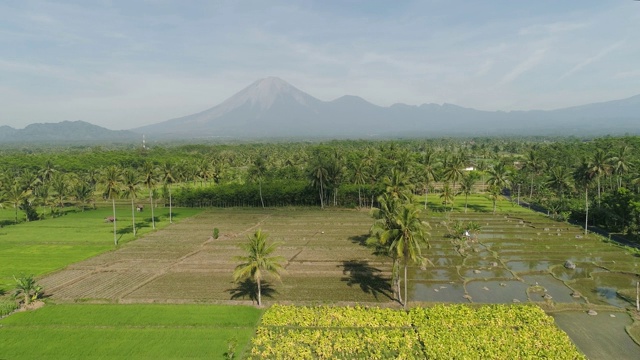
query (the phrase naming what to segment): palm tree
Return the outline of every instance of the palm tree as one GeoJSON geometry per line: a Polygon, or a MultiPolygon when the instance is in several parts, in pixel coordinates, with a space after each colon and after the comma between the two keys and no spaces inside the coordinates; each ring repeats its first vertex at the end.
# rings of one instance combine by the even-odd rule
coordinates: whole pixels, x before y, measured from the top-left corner
{"type": "Polygon", "coordinates": [[[280,244],[276,243],[267,243],[268,234],[263,232],[259,228],[252,236],[248,236],[248,243],[239,244],[239,247],[246,252],[247,256],[241,256],[235,257],[235,260],[242,262],[235,268],[233,275],[235,283],[244,279],[249,278],[256,282],[258,293],[257,302],[258,300],[258,306],[262,306],[261,297],[261,283],[264,277],[270,276],[276,279],[280,279],[279,271],[283,269],[281,262],[285,260],[282,256],[271,256],[280,244]]]}
{"type": "Polygon", "coordinates": [[[532,150],[528,153],[523,167],[530,173],[530,191],[529,202],[533,197],[534,177],[538,175],[542,169],[546,166],[545,162],[538,154],[538,153],[532,150]]]}
{"type": "Polygon", "coordinates": [[[629,160],[631,151],[631,147],[628,145],[624,145],[619,148],[617,153],[609,159],[613,174],[617,175],[617,184],[618,188],[622,187],[622,176],[630,171],[631,164],[629,160]]]}
{"type": "Polygon", "coordinates": [[[588,189],[591,182],[595,176],[595,174],[592,170],[592,166],[587,159],[583,159],[583,160],[579,167],[575,171],[573,175],[577,185],[584,187],[585,195],[585,219],[584,232],[585,236],[587,235],[588,225],[588,216],[589,212],[588,199],[588,189]]]}
{"type": "Polygon", "coordinates": [[[427,211],[428,201],[428,194],[429,188],[431,181],[436,181],[436,173],[437,161],[435,153],[432,149],[427,149],[423,155],[421,159],[422,174],[422,178],[424,182],[424,188],[425,200],[424,207],[427,211]]]}
{"type": "Polygon", "coordinates": [[[4,192],[4,201],[14,207],[15,213],[15,224],[19,223],[18,222],[18,210],[20,206],[31,194],[31,190],[25,189],[20,185],[18,179],[15,179],[14,183],[7,188],[4,192]]]}
{"type": "Polygon", "coordinates": [[[22,276],[18,278],[14,277],[15,282],[16,280],[16,285],[13,296],[16,297],[23,296],[25,305],[29,305],[32,300],[36,300],[42,294],[43,290],[41,286],[37,284],[35,280],[33,275],[27,276],[22,276]]]}
{"type": "Polygon", "coordinates": [[[342,164],[342,158],[340,154],[336,151],[331,157],[328,164],[327,169],[327,179],[329,184],[333,191],[333,202],[334,206],[337,206],[337,198],[338,190],[342,181],[344,173],[344,167],[342,164]]]}
{"type": "Polygon", "coordinates": [[[387,193],[396,198],[406,197],[410,196],[414,186],[409,177],[406,173],[401,170],[394,167],[391,170],[390,176],[385,177],[383,180],[387,193]]]}
{"type": "Polygon", "coordinates": [[[46,160],[45,164],[41,170],[40,171],[40,177],[43,184],[48,184],[51,179],[53,176],[57,171],[51,160],[46,160]]]}
{"type": "Polygon", "coordinates": [[[69,184],[68,177],[63,173],[55,173],[50,180],[51,185],[51,189],[55,191],[55,197],[57,205],[60,209],[61,213],[64,208],[66,198],[69,191],[69,184]]]}
{"type": "Polygon", "coordinates": [[[358,205],[361,209],[362,206],[361,191],[362,185],[366,184],[367,174],[366,169],[367,169],[366,165],[362,160],[358,158],[353,161],[351,165],[352,167],[352,180],[354,184],[358,186],[358,205]]]}
{"type": "Polygon", "coordinates": [[[262,181],[264,176],[267,171],[266,162],[263,156],[257,156],[254,160],[249,170],[249,178],[255,181],[257,180],[259,184],[259,194],[262,207],[263,208],[265,207],[262,192],[262,181]]]}
{"type": "Polygon", "coordinates": [[[372,209],[371,214],[374,219],[374,222],[370,230],[371,237],[368,239],[367,243],[376,247],[376,252],[382,252],[388,254],[392,260],[392,288],[394,293],[394,297],[402,304],[402,298],[399,277],[399,265],[397,252],[391,250],[390,244],[396,242],[397,233],[392,230],[395,228],[395,218],[402,201],[401,199],[393,197],[389,193],[385,193],[378,198],[379,207],[372,209]]]}
{"type": "Polygon", "coordinates": [[[89,203],[94,202],[94,192],[91,186],[86,180],[80,179],[75,184],[72,189],[74,199],[76,200],[76,204],[81,206],[83,213],[85,210],[85,204],[89,203]]]}
{"type": "Polygon", "coordinates": [[[474,172],[467,172],[463,177],[461,183],[461,191],[465,196],[465,213],[467,213],[468,196],[473,192],[473,187],[477,179],[477,174],[474,172]]]}
{"type": "MultiPolygon", "coordinates": [[[[42,207],[42,214],[41,218],[44,219],[46,212],[46,207],[51,205],[52,199],[50,195],[50,185],[41,184],[35,188],[33,192],[35,199],[42,207]]],[[[52,210],[50,207],[50,214],[52,214],[52,210]]]]}
{"type": "Polygon", "coordinates": [[[445,182],[442,188],[442,193],[441,191],[440,197],[443,201],[446,209],[446,205],[451,204],[451,206],[450,210],[453,211],[454,202],[455,198],[455,194],[453,189],[448,182],[445,182]]]}
{"type": "Polygon", "coordinates": [[[427,245],[426,230],[427,224],[420,219],[420,209],[409,202],[400,206],[393,219],[394,227],[390,230],[389,239],[394,241],[388,244],[390,251],[395,253],[397,257],[403,259],[404,273],[404,307],[406,310],[408,304],[407,283],[407,272],[409,262],[419,263],[423,263],[424,259],[421,252],[422,246],[427,245]]]}
{"type": "Polygon", "coordinates": [[[118,244],[117,235],[116,215],[115,200],[118,196],[121,190],[120,190],[122,178],[120,169],[116,166],[112,165],[105,168],[102,175],[102,181],[104,185],[105,189],[103,194],[106,199],[110,199],[112,201],[113,215],[113,227],[114,243],[117,247],[118,244]]]}
{"type": "Polygon", "coordinates": [[[153,202],[153,191],[155,186],[157,182],[157,169],[153,163],[149,162],[145,162],[142,167],[142,182],[149,191],[149,196],[151,211],[152,224],[152,228],[155,229],[154,203],[153,202]]]}
{"type": "Polygon", "coordinates": [[[481,174],[482,191],[483,193],[486,189],[486,184],[485,180],[486,170],[488,169],[488,165],[486,160],[484,159],[480,159],[476,164],[476,168],[481,174]]]}
{"type": "Polygon", "coordinates": [[[126,168],[122,174],[123,196],[127,198],[131,199],[132,223],[133,235],[136,236],[135,211],[135,201],[137,197],[137,192],[139,188],[140,184],[140,180],[138,175],[134,169],[130,168],[126,168]]]}
{"type": "Polygon", "coordinates": [[[607,156],[603,149],[597,149],[592,158],[590,163],[591,167],[591,171],[595,176],[597,183],[598,200],[598,204],[600,204],[601,194],[601,178],[609,174],[611,170],[611,166],[608,162],[607,156]]]}
{"type": "Polygon", "coordinates": [[[572,185],[571,180],[571,174],[567,168],[563,166],[556,166],[551,168],[548,176],[547,183],[550,187],[554,189],[556,193],[559,197],[563,198],[566,192],[571,189],[572,185]]]}
{"type": "Polygon", "coordinates": [[[319,195],[321,204],[321,208],[324,208],[324,187],[326,186],[328,174],[328,170],[321,160],[316,160],[316,163],[311,166],[309,173],[309,178],[311,182],[312,186],[319,188],[319,195]]]}
{"type": "Polygon", "coordinates": [[[501,188],[497,185],[491,185],[489,188],[489,194],[491,201],[492,199],[493,207],[493,214],[497,213],[496,212],[497,204],[497,200],[500,198],[501,194],[501,188]]]}
{"type": "Polygon", "coordinates": [[[491,186],[495,185],[501,189],[508,188],[511,184],[511,173],[507,169],[503,162],[499,162],[488,170],[489,176],[487,183],[491,186]]]}
{"type": "Polygon", "coordinates": [[[172,222],[172,201],[171,188],[172,184],[176,182],[176,177],[178,177],[173,167],[170,163],[165,163],[162,169],[162,180],[165,186],[167,186],[169,197],[169,218],[171,224],[172,222]]]}
{"type": "Polygon", "coordinates": [[[461,179],[463,175],[464,163],[464,158],[462,154],[454,154],[444,165],[443,174],[445,179],[453,182],[453,188],[455,191],[457,181],[461,179]]]}

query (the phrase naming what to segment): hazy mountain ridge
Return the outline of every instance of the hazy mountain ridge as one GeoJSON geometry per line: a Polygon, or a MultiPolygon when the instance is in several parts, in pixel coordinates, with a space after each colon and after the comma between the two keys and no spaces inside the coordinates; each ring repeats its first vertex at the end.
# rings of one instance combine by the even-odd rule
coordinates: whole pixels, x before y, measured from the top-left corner
{"type": "Polygon", "coordinates": [[[0,142],[8,143],[57,142],[83,142],[85,143],[95,141],[127,141],[139,139],[140,135],[127,130],[120,130],[116,131],[107,129],[84,121],[65,121],[57,123],[37,123],[31,124],[22,129],[16,129],[9,126],[4,126],[0,127],[0,142]]]}
{"type": "Polygon", "coordinates": [[[621,100],[590,104],[555,110],[509,111],[482,111],[450,104],[434,104],[408,105],[399,103],[384,107],[373,104],[358,96],[346,95],[331,101],[319,100],[278,78],[270,77],[255,82],[219,105],[199,113],[131,130],[157,137],[174,138],[227,137],[247,138],[308,137],[355,138],[401,136],[443,136],[450,135],[481,136],[504,135],[594,135],[640,133],[640,99],[640,95],[621,100]]]}
{"type": "Polygon", "coordinates": [[[631,134],[640,134],[640,95],[624,99],[583,105],[554,110],[508,111],[485,111],[448,104],[433,104],[411,105],[397,103],[387,107],[375,105],[356,95],[345,95],[330,101],[322,101],[300,90],[278,78],[271,77],[257,81],[218,105],[198,113],[130,130],[114,131],[82,121],[65,121],[58,123],[32,124],[22,129],[15,129],[9,126],[0,126],[0,143],[61,142],[110,142],[140,140],[143,133],[151,139],[179,139],[183,140],[209,138],[259,139],[286,138],[365,138],[463,136],[537,135],[568,136],[593,136],[631,134]]]}

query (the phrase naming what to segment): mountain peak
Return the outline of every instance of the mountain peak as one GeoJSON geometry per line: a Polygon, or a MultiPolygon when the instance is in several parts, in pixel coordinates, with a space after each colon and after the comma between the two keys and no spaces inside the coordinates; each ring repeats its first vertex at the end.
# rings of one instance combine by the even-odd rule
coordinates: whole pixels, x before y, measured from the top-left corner
{"type": "Polygon", "coordinates": [[[236,108],[249,103],[252,107],[264,110],[271,108],[278,99],[287,98],[291,98],[296,102],[302,105],[308,106],[318,101],[318,100],[296,88],[285,81],[277,77],[267,77],[256,81],[244,89],[221,104],[222,107],[228,110],[236,108]]]}

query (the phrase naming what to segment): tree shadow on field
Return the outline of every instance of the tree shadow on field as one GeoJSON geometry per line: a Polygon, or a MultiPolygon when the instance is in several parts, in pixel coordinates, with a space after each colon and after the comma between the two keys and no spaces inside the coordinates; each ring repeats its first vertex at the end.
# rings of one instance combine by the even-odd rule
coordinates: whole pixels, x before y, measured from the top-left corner
{"type": "Polygon", "coordinates": [[[357,235],[349,237],[349,239],[352,243],[357,244],[361,246],[369,247],[368,243],[367,245],[367,240],[369,237],[369,235],[368,234],[365,234],[361,235],[357,235]]]}
{"type": "MultiPolygon", "coordinates": [[[[174,219],[182,215],[180,212],[178,212],[172,211],[171,214],[172,219],[174,219]]],[[[168,211],[164,213],[161,215],[167,219],[169,218],[169,213],[168,211]]]]}
{"type": "MultiPolygon", "coordinates": [[[[226,292],[230,292],[232,300],[243,299],[249,298],[252,302],[257,303],[258,293],[257,283],[251,279],[246,279],[241,282],[236,284],[238,286],[231,289],[227,289],[226,292]]],[[[264,299],[266,297],[271,298],[278,292],[267,282],[262,280],[261,285],[261,294],[264,299]]]]}
{"type": "MultiPolygon", "coordinates": [[[[128,225],[117,230],[116,233],[120,235],[129,234],[133,233],[133,227],[132,225],[128,225]]],[[[150,220],[148,221],[144,221],[140,222],[136,222],[135,226],[137,231],[138,231],[143,228],[147,228],[151,226],[150,220]]]]}
{"type": "Polygon", "coordinates": [[[387,250],[385,247],[378,244],[374,242],[368,243],[370,236],[369,234],[364,234],[362,235],[357,235],[349,237],[349,240],[353,243],[365,247],[369,249],[373,252],[373,255],[380,256],[387,256],[387,250]]]}
{"type": "Polygon", "coordinates": [[[492,212],[492,208],[490,209],[489,210],[486,206],[474,204],[468,204],[468,209],[478,212],[485,213],[492,212]]]}
{"type": "Polygon", "coordinates": [[[391,290],[390,279],[381,275],[381,271],[378,269],[369,265],[367,261],[352,260],[348,261],[343,261],[343,274],[348,275],[349,276],[341,278],[341,281],[345,281],[350,288],[357,284],[363,292],[373,295],[377,301],[379,293],[390,300],[394,300],[391,294],[391,290]]]}

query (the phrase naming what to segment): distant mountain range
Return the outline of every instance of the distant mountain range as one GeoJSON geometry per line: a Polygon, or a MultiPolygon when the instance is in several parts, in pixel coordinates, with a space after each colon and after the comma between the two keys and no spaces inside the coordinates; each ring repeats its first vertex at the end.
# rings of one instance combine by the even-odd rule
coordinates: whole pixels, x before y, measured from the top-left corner
{"type": "Polygon", "coordinates": [[[129,141],[137,140],[141,138],[139,134],[129,131],[122,130],[118,131],[111,130],[82,121],[65,121],[58,123],[37,123],[29,125],[23,129],[17,129],[7,126],[0,126],[0,143],[83,143],[129,141]]]}
{"type": "Polygon", "coordinates": [[[507,135],[594,135],[640,133],[640,95],[626,99],[546,111],[482,111],[449,104],[425,104],[418,106],[395,104],[389,107],[377,106],[357,96],[344,96],[332,101],[321,101],[278,78],[270,77],[257,81],[222,103],[202,112],[131,130],[155,137],[186,138],[224,137],[241,138],[285,138],[289,137],[318,138],[359,138],[409,136],[484,136],[507,135]]]}
{"type": "Polygon", "coordinates": [[[139,140],[144,133],[149,140],[166,139],[194,140],[212,138],[243,139],[275,139],[372,138],[458,136],[546,135],[565,136],[593,136],[631,134],[640,134],[640,95],[625,99],[545,111],[482,111],[449,104],[425,104],[417,106],[402,104],[395,104],[388,107],[377,106],[357,96],[343,96],[332,101],[322,101],[275,77],[269,77],[257,81],[218,105],[202,112],[126,131],[113,131],[81,121],[67,121],[55,124],[33,124],[19,130],[6,126],[0,126],[0,142],[93,141],[120,141],[139,140]]]}

